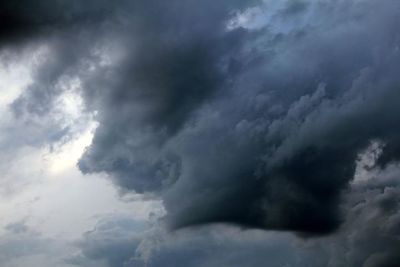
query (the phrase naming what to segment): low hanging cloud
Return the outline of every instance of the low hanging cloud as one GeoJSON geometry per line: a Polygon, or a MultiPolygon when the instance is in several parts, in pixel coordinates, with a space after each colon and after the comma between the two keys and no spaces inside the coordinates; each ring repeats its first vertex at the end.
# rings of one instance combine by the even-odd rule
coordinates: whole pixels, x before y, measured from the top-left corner
{"type": "Polygon", "coordinates": [[[77,164],[83,173],[106,172],[123,192],[133,191],[162,197],[167,213],[165,220],[171,228],[218,222],[271,230],[286,230],[315,235],[330,233],[336,230],[345,219],[341,214],[342,193],[355,175],[357,156],[375,140],[385,144],[378,165],[383,168],[398,159],[400,142],[398,135],[400,122],[398,101],[400,97],[398,73],[399,59],[398,11],[400,3],[391,0],[377,1],[247,1],[126,1],[114,2],[83,3],[60,1],[54,6],[55,13],[43,13],[39,5],[34,17],[25,12],[25,6],[3,4],[14,16],[5,16],[7,23],[14,27],[1,28],[2,39],[12,41],[15,36],[32,36],[29,42],[45,42],[54,54],[36,70],[35,80],[13,105],[16,116],[26,111],[43,116],[55,105],[54,99],[65,89],[56,85],[63,79],[74,77],[79,80],[87,111],[95,113],[99,124],[92,143],[77,164]]]}
{"type": "Polygon", "coordinates": [[[339,209],[341,193],[354,175],[357,155],[374,140],[380,140],[386,144],[382,156],[387,163],[396,159],[397,138],[399,120],[397,116],[399,94],[397,88],[399,81],[395,72],[398,66],[398,40],[394,38],[398,23],[396,12],[398,4],[392,1],[377,4],[371,1],[351,2],[304,2],[300,9],[297,2],[288,1],[280,4],[265,22],[262,17],[272,3],[266,2],[264,7],[254,7],[261,17],[258,24],[240,24],[240,16],[246,16],[246,11],[227,12],[234,5],[226,3],[221,12],[209,14],[204,5],[188,10],[188,16],[176,17],[174,5],[168,6],[156,21],[140,17],[139,30],[144,32],[140,39],[126,37],[124,41],[133,46],[117,66],[108,67],[91,81],[84,91],[90,106],[98,111],[99,126],[93,142],[79,162],[82,172],[108,172],[122,189],[161,194],[168,213],[166,219],[173,228],[213,222],[224,222],[266,229],[289,230],[319,234],[334,231],[342,220],[339,209]]]}
{"type": "Polygon", "coordinates": [[[293,234],[243,229],[222,225],[214,225],[209,227],[189,228],[173,232],[167,232],[158,225],[147,224],[123,217],[103,218],[92,231],[85,234],[83,239],[77,244],[81,252],[65,260],[70,264],[83,267],[93,266],[103,263],[105,267],[132,266],[160,267],[165,266],[200,266],[205,267],[230,266],[234,267],[247,266],[257,267],[266,266],[276,267],[287,266],[304,266],[315,267],[324,266],[335,267],[358,266],[368,267],[397,266],[400,254],[399,227],[400,220],[399,207],[399,165],[391,165],[383,169],[375,166],[366,171],[368,178],[351,184],[351,188],[344,194],[343,205],[345,221],[334,235],[316,238],[300,239],[293,234]]]}

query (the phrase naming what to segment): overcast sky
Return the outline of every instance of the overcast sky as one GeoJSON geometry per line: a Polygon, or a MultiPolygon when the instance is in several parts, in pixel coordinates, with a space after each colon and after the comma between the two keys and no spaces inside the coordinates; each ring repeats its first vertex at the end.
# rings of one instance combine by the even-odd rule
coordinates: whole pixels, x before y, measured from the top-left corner
{"type": "Polygon", "coordinates": [[[396,0],[169,0],[23,0],[0,2],[0,267],[351,267],[397,267],[400,259],[400,2],[396,0]]]}

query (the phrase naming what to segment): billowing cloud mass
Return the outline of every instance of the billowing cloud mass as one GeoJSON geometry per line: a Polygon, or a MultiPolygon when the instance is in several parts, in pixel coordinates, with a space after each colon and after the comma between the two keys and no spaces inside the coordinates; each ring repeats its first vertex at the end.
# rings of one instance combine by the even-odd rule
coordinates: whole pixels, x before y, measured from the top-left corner
{"type": "Polygon", "coordinates": [[[247,230],[221,225],[193,229],[186,229],[170,234],[158,227],[145,224],[122,217],[106,218],[100,221],[98,226],[93,230],[85,234],[83,240],[77,245],[82,249],[80,253],[69,258],[66,262],[80,266],[91,266],[95,264],[105,263],[105,266],[145,266],[149,267],[176,266],[202,266],[211,267],[226,266],[239,267],[244,266],[261,267],[304,266],[317,267],[321,266],[338,267],[356,266],[371,267],[393,267],[398,265],[400,252],[399,229],[400,218],[399,213],[399,197],[398,166],[392,165],[382,170],[377,168],[367,171],[369,179],[353,183],[350,190],[345,194],[345,199],[342,205],[345,211],[345,221],[334,235],[317,238],[299,239],[293,235],[285,233],[269,232],[258,230],[247,230]]]}
{"type": "MultiPolygon", "coordinates": [[[[38,1],[4,2],[0,3],[0,43],[5,50],[27,46],[43,47],[47,53],[33,72],[32,82],[10,106],[16,119],[39,120],[58,107],[58,96],[74,88],[83,98],[85,113],[93,115],[98,124],[92,142],[77,164],[83,174],[106,173],[123,194],[133,192],[162,200],[166,213],[161,223],[171,230],[216,223],[240,226],[251,232],[232,234],[224,228],[228,236],[216,241],[213,236],[183,231],[183,238],[155,245],[144,262],[145,266],[160,266],[171,261],[170,266],[263,266],[267,261],[272,266],[394,266],[399,260],[399,215],[398,162],[400,155],[400,77],[398,73],[400,66],[400,2],[395,0],[287,0],[281,1],[197,0],[38,1]],[[312,240],[300,246],[298,238],[289,234],[272,245],[269,237],[254,241],[254,232],[262,230],[287,231],[312,240]],[[237,240],[226,246],[214,248],[215,242],[228,243],[232,238],[237,240]],[[221,260],[214,253],[232,255],[221,260]],[[251,252],[238,253],[246,247],[253,248],[251,252]],[[380,152],[370,156],[375,145],[380,152]],[[320,241],[311,237],[329,235],[320,241]],[[208,239],[214,244],[204,250],[208,239]]],[[[81,245],[83,258],[70,259],[70,264],[88,264],[87,257],[111,266],[140,266],[140,257],[130,251],[139,251],[146,238],[124,223],[120,225],[107,224],[86,235],[81,245]],[[125,231],[130,234],[120,239],[106,238],[112,232],[125,231]],[[99,233],[101,242],[91,241],[99,233]]],[[[79,130],[56,124],[53,139],[59,140],[79,130]]]]}

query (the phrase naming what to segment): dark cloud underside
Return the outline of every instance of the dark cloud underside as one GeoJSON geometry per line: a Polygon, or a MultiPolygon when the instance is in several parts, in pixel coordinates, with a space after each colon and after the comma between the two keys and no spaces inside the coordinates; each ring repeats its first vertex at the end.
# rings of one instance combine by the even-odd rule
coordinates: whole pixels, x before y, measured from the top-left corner
{"type": "Polygon", "coordinates": [[[400,3],[396,1],[283,1],[279,3],[250,1],[121,1],[114,2],[39,1],[16,4],[2,4],[0,38],[4,43],[37,37],[47,40],[53,55],[36,70],[34,83],[13,105],[16,114],[28,113],[44,116],[62,90],[55,85],[64,77],[78,77],[82,86],[82,94],[88,111],[96,111],[96,119],[99,123],[92,143],[77,164],[83,173],[106,172],[122,190],[153,194],[161,197],[167,210],[166,221],[173,228],[216,222],[235,224],[264,229],[290,230],[315,235],[330,233],[338,228],[343,219],[340,213],[341,194],[348,186],[354,175],[358,155],[375,139],[385,144],[379,164],[383,167],[398,159],[400,114],[399,42],[398,32],[400,3]],[[97,52],[100,48],[114,56],[109,63],[103,64],[97,52]],[[242,17],[250,16],[254,10],[256,25],[240,24],[242,17]]]}

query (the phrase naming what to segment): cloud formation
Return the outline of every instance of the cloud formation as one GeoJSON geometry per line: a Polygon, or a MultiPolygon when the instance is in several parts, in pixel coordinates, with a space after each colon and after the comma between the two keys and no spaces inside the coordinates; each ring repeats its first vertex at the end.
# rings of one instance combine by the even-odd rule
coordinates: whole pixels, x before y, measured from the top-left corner
{"type": "Polygon", "coordinates": [[[26,225],[25,221],[17,221],[17,222],[10,224],[5,227],[5,233],[2,233],[0,237],[0,261],[3,266],[18,267],[30,265],[48,267],[52,266],[69,267],[74,266],[64,263],[63,257],[71,253],[71,248],[65,241],[48,238],[37,232],[26,225]]]}
{"type": "Polygon", "coordinates": [[[113,218],[104,218],[100,219],[95,228],[91,231],[85,233],[83,238],[77,245],[81,250],[81,252],[66,259],[66,263],[78,266],[110,266],[114,267],[135,266],[139,267],[144,265],[144,261],[140,259],[135,255],[135,251],[139,246],[147,232],[145,231],[149,229],[145,222],[135,221],[130,218],[114,216],[113,218]]]}
{"type": "MultiPolygon", "coordinates": [[[[77,164],[83,173],[106,172],[123,192],[133,191],[162,198],[167,212],[165,222],[173,229],[207,223],[224,223],[271,230],[287,230],[309,235],[323,235],[337,230],[346,218],[340,209],[344,192],[354,177],[359,154],[375,140],[384,144],[377,166],[383,168],[398,160],[400,141],[398,134],[400,122],[398,101],[400,97],[398,70],[400,61],[398,28],[400,3],[392,0],[333,1],[219,1],[120,1],[113,3],[73,2],[63,1],[52,4],[42,1],[46,9],[34,9],[32,17],[25,10],[25,6],[5,4],[7,28],[0,28],[1,39],[12,41],[17,36],[44,38],[52,54],[36,69],[34,81],[12,106],[17,117],[25,112],[43,117],[55,104],[56,96],[65,91],[62,80],[76,78],[88,112],[94,112],[99,124],[92,143],[77,164]],[[54,7],[54,13],[48,13],[47,4],[54,7]]],[[[378,266],[388,255],[379,254],[370,259],[367,266],[378,266]]]]}
{"type": "MultiPolygon", "coordinates": [[[[207,227],[189,228],[173,232],[167,232],[159,225],[146,224],[122,217],[102,219],[95,229],[87,233],[79,244],[81,252],[67,261],[81,267],[91,266],[99,260],[105,260],[105,267],[126,266],[143,266],[150,267],[173,266],[215,267],[220,266],[250,266],[254,267],[263,266],[279,267],[283,266],[336,267],[357,266],[370,267],[397,266],[400,251],[399,232],[400,217],[399,212],[399,165],[391,165],[383,170],[376,166],[364,172],[363,180],[359,180],[351,184],[351,188],[346,192],[342,203],[345,221],[334,235],[315,238],[300,239],[293,234],[278,232],[269,232],[232,227],[220,224],[207,227]]],[[[359,162],[362,167],[365,162],[359,162]]]]}
{"type": "MultiPolygon", "coordinates": [[[[104,218],[75,245],[79,253],[64,259],[63,263],[53,257],[47,264],[114,267],[135,266],[197,266],[202,267],[233,266],[343,266],[384,267],[395,266],[400,261],[399,224],[400,195],[398,177],[400,108],[399,47],[400,3],[394,0],[286,1],[185,1],[179,0],[167,1],[30,1],[26,0],[18,3],[0,2],[0,47],[15,58],[22,49],[43,50],[33,66],[32,81],[10,106],[17,123],[2,131],[1,151],[9,151],[18,146],[40,146],[60,142],[81,131],[80,126],[74,127],[58,112],[61,108],[60,96],[71,93],[81,95],[86,113],[93,115],[98,124],[93,141],[77,164],[83,173],[106,173],[122,193],[135,192],[163,200],[166,213],[161,222],[152,227],[128,218],[104,218]],[[164,224],[170,229],[181,229],[171,233],[165,231],[164,224]],[[198,225],[219,223],[205,228],[198,225]]],[[[39,264],[47,261],[46,255],[65,255],[66,244],[40,236],[21,221],[7,226],[0,242],[2,263],[22,266],[33,259],[39,264]],[[61,246],[52,251],[51,245],[61,246]]]]}
{"type": "MultiPolygon", "coordinates": [[[[161,194],[168,212],[167,220],[173,228],[212,222],[225,222],[267,229],[292,230],[317,234],[331,232],[338,227],[342,219],[339,213],[340,194],[354,176],[356,156],[374,140],[382,140],[390,150],[398,146],[397,133],[398,118],[388,114],[397,114],[398,80],[396,73],[398,58],[396,32],[398,22],[396,10],[398,4],[392,1],[377,4],[371,1],[351,2],[305,2],[301,5],[289,0],[268,11],[272,3],[266,2],[253,12],[236,10],[231,1],[211,7],[212,14],[204,3],[189,7],[184,16],[177,16],[173,3],[158,13],[161,4],[137,6],[141,13],[131,21],[127,18],[126,27],[120,27],[122,33],[129,30],[132,34],[121,41],[123,47],[130,46],[118,64],[108,66],[86,82],[84,93],[90,107],[98,112],[99,126],[92,144],[79,162],[82,172],[108,172],[122,189],[161,194]],[[250,16],[245,12],[261,16],[255,24],[241,22],[240,17],[250,16]],[[150,10],[159,14],[156,19],[146,15],[150,10]],[[262,14],[275,11],[264,21],[262,14]]],[[[384,149],[382,157],[388,162],[396,159],[396,154],[384,149]]]]}

